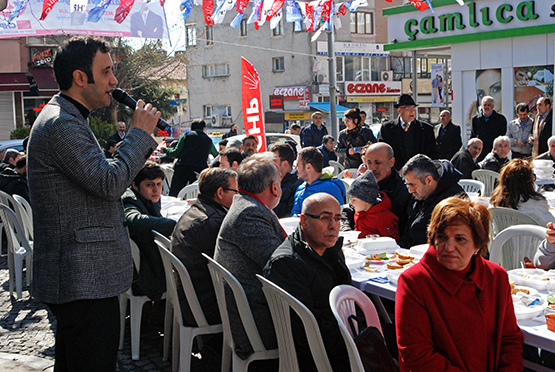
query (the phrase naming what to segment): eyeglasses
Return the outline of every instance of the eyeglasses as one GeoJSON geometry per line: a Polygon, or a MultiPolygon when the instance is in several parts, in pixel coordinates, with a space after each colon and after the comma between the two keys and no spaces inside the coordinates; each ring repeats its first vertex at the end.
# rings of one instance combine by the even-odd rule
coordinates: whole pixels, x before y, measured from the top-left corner
{"type": "Polygon", "coordinates": [[[237,193],[239,193],[239,190],[238,189],[234,189],[228,188],[223,187],[222,189],[227,191],[231,191],[237,193]]]}
{"type": "Polygon", "coordinates": [[[309,214],[310,213],[305,213],[303,214],[307,216],[315,219],[319,219],[322,222],[340,222],[341,220],[341,215],[334,215],[330,213],[324,212],[319,215],[309,214]]]}

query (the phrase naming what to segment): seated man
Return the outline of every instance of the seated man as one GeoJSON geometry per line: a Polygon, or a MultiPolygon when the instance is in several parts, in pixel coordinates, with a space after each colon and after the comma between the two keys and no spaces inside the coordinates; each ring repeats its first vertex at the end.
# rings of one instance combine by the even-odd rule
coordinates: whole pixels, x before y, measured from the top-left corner
{"type": "Polygon", "coordinates": [[[26,156],[24,155],[19,158],[16,163],[15,169],[8,167],[0,170],[0,190],[12,195],[16,194],[22,197],[29,202],[29,190],[27,180],[27,165],[26,156]]]}
{"type": "Polygon", "coordinates": [[[475,170],[480,169],[480,167],[477,163],[476,160],[482,152],[483,144],[481,140],[477,138],[471,138],[468,143],[466,148],[462,148],[452,157],[451,162],[456,169],[462,173],[462,179],[472,179],[472,172],[475,170]]]}
{"type": "Polygon", "coordinates": [[[130,236],[140,249],[140,270],[138,274],[135,267],[132,288],[134,295],[146,295],[153,301],[158,302],[165,291],[165,277],[163,265],[158,248],[154,241],[152,229],[168,237],[172,234],[176,221],[161,216],[160,212],[161,208],[160,203],[162,184],[165,177],[164,171],[155,163],[148,160],[135,178],[132,184],[122,196],[126,221],[129,229],[130,236]]]}
{"type": "MultiPolygon", "coordinates": [[[[316,193],[304,200],[299,227],[274,252],[264,269],[264,276],[279,286],[307,306],[317,320],[328,357],[334,371],[350,371],[348,356],[337,322],[330,308],[329,295],[332,289],[339,284],[351,284],[351,276],[342,251],[342,238],[338,239],[341,215],[341,207],[335,198],[325,193],[316,193]]],[[[301,371],[316,371],[302,324],[298,317],[293,317],[293,333],[299,365],[301,371]]]]}
{"type": "Polygon", "coordinates": [[[458,183],[462,176],[460,172],[454,168],[452,164],[446,160],[437,160],[433,161],[425,155],[420,154],[414,156],[406,163],[402,169],[402,173],[405,178],[405,182],[408,187],[409,193],[413,194],[408,210],[408,222],[398,244],[404,248],[409,248],[415,245],[423,244],[427,242],[427,227],[429,223],[433,209],[440,201],[448,197],[462,194],[466,198],[466,194],[458,183]]]}
{"type": "Polygon", "coordinates": [[[508,136],[500,136],[494,139],[492,152],[487,155],[479,164],[481,168],[493,171],[499,173],[501,169],[505,164],[509,162],[508,156],[510,151],[510,142],[508,136]]]}
{"type": "Polygon", "coordinates": [[[327,193],[335,197],[339,204],[343,205],[345,201],[346,191],[343,181],[334,177],[330,172],[322,173],[323,159],[322,153],[314,147],[305,147],[299,153],[297,157],[297,163],[296,168],[299,178],[305,182],[299,186],[295,195],[295,202],[290,216],[300,216],[303,201],[309,196],[316,193],[323,192],[327,193]]]}
{"type": "Polygon", "coordinates": [[[107,142],[105,151],[104,152],[105,155],[107,159],[112,159],[115,152],[116,151],[118,142],[112,139],[109,139],[107,142]]]}
{"type": "Polygon", "coordinates": [[[296,172],[293,172],[294,152],[289,144],[277,142],[270,147],[269,151],[275,153],[281,178],[281,187],[282,193],[279,204],[274,210],[278,218],[289,217],[294,204],[296,191],[303,181],[298,178],[296,172]]]}
{"type": "Polygon", "coordinates": [[[536,159],[539,160],[550,160],[554,162],[555,164],[555,136],[551,136],[548,140],[548,151],[544,153],[539,155],[536,159]]]}
{"type": "Polygon", "coordinates": [[[323,154],[323,167],[329,166],[329,160],[337,161],[337,156],[334,151],[335,145],[335,139],[330,135],[325,135],[322,139],[322,144],[316,148],[323,154]]]}
{"type": "MultiPolygon", "coordinates": [[[[237,279],[244,289],[262,340],[266,348],[271,349],[278,347],[270,311],[261,288],[261,283],[256,279],[255,274],[262,274],[263,269],[273,252],[285,240],[285,233],[276,216],[271,210],[278,205],[281,194],[280,180],[274,154],[270,152],[251,155],[242,162],[238,171],[238,187],[241,193],[236,195],[229,211],[224,219],[218,235],[214,259],[228,270],[237,279]]],[[[240,358],[245,359],[254,352],[244,331],[235,302],[231,300],[227,304],[233,337],[236,347],[235,351],[240,358]]]]}
{"type": "Polygon", "coordinates": [[[237,148],[233,147],[229,147],[220,152],[220,162],[219,167],[232,170],[236,172],[239,166],[243,159],[241,152],[237,148]]]}
{"type": "MultiPolygon", "coordinates": [[[[209,324],[217,324],[221,322],[214,289],[206,260],[202,255],[203,252],[213,258],[218,233],[224,218],[233,201],[233,197],[237,192],[237,173],[231,170],[222,168],[210,168],[202,171],[199,177],[199,193],[195,202],[180,218],[173,232],[171,242],[171,250],[183,263],[189,273],[199,301],[209,324]]],[[[196,326],[193,315],[184,296],[184,292],[179,290],[180,301],[185,325],[196,326]]]]}
{"type": "Polygon", "coordinates": [[[11,169],[15,169],[16,163],[23,154],[18,151],[14,149],[7,149],[4,154],[4,158],[2,163],[0,165],[0,169],[5,169],[6,167],[10,167],[11,169]]]}

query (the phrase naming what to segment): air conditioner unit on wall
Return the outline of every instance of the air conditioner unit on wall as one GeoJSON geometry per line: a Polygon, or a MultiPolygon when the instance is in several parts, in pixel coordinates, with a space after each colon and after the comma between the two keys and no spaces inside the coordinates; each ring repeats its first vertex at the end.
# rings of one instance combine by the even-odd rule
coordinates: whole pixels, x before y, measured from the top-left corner
{"type": "Polygon", "coordinates": [[[393,81],[393,71],[389,70],[387,71],[382,71],[381,74],[381,80],[384,81],[393,81]]]}
{"type": "Polygon", "coordinates": [[[223,123],[222,116],[221,114],[215,114],[211,116],[211,118],[210,122],[212,127],[220,127],[222,124],[223,123]]]}

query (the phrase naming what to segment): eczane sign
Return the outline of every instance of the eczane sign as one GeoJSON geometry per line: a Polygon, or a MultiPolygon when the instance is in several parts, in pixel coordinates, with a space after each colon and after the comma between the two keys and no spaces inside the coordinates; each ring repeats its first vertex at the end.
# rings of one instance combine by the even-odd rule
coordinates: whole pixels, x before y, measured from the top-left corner
{"type": "Polygon", "coordinates": [[[370,96],[385,95],[400,95],[401,93],[402,83],[399,81],[370,81],[368,82],[354,81],[345,82],[345,95],[349,96],[360,95],[370,96]]]}

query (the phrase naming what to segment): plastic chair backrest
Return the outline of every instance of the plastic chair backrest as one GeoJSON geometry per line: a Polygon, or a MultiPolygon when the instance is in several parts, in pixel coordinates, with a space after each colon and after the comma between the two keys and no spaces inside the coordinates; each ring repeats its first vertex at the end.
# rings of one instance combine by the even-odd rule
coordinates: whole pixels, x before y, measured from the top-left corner
{"type": "Polygon", "coordinates": [[[0,217],[4,225],[8,241],[9,249],[15,254],[22,254],[21,250],[22,248],[27,252],[33,252],[31,247],[25,231],[22,224],[17,216],[13,210],[6,205],[2,203],[0,206],[0,217]]]}
{"type": "Polygon", "coordinates": [[[318,323],[309,309],[303,304],[284,290],[267,279],[257,274],[257,278],[261,281],[263,290],[271,312],[278,343],[279,354],[280,372],[298,372],[299,368],[295,348],[292,331],[291,320],[291,309],[298,315],[303,324],[308,342],[314,362],[317,368],[318,372],[333,372],[324,346],[318,323]]]}
{"type": "Polygon", "coordinates": [[[23,206],[15,200],[13,196],[5,192],[0,190],[0,203],[4,204],[9,207],[15,212],[19,219],[21,223],[28,238],[32,240],[32,236],[31,229],[27,223],[27,218],[23,215],[27,212],[25,212],[23,206]]]}
{"type": "MultiPolygon", "coordinates": [[[[354,341],[352,331],[348,324],[348,318],[352,315],[356,315],[356,311],[355,304],[359,306],[362,310],[366,320],[367,326],[373,326],[379,329],[383,334],[378,314],[371,300],[362,292],[353,286],[345,285],[340,285],[333,288],[329,295],[330,306],[338,322],[339,327],[347,347],[352,372],[364,372],[364,368],[358,350],[354,341]]],[[[357,335],[363,329],[357,329],[357,335]]]]}
{"type": "Polygon", "coordinates": [[[458,183],[463,189],[466,193],[471,192],[478,193],[479,191],[480,195],[480,196],[484,196],[486,192],[486,188],[484,183],[480,181],[476,180],[462,179],[458,181],[458,183]]]}
{"type": "Polygon", "coordinates": [[[486,189],[484,194],[480,195],[486,197],[490,197],[495,185],[495,183],[499,176],[499,173],[489,170],[481,169],[472,171],[472,178],[481,182],[484,184],[486,189]]]}
{"type": "MultiPolygon", "coordinates": [[[[212,279],[217,299],[218,305],[225,334],[231,335],[231,328],[227,308],[225,284],[227,284],[231,290],[245,331],[254,352],[263,352],[266,350],[260,336],[245,293],[243,288],[234,276],[226,269],[209,256],[203,253],[203,255],[208,261],[208,266],[212,279]]],[[[231,337],[230,342],[234,342],[231,337]]]]}
{"type": "Polygon", "coordinates": [[[507,228],[502,231],[495,237],[491,246],[490,255],[490,260],[498,264],[507,270],[517,269],[521,267],[521,262],[524,257],[528,257],[533,259],[540,243],[545,239],[546,228],[540,226],[523,224],[523,225],[512,226],[507,228]]]}
{"type": "Polygon", "coordinates": [[[358,168],[348,168],[350,169],[345,169],[338,174],[337,178],[342,179],[346,178],[345,177],[345,174],[347,171],[350,172],[352,180],[357,178],[358,170],[358,168]]]}
{"type": "Polygon", "coordinates": [[[136,243],[130,238],[130,242],[132,257],[134,265],[138,273],[140,270],[140,251],[136,243]]]}
{"type": "Polygon", "coordinates": [[[19,218],[22,224],[24,229],[27,236],[30,241],[34,240],[34,231],[33,226],[32,211],[30,206],[28,202],[22,197],[18,195],[14,194],[13,196],[14,202],[14,210],[16,214],[19,218]]]}
{"type": "Polygon", "coordinates": [[[333,167],[334,167],[334,173],[332,173],[336,176],[344,170],[345,170],[345,167],[343,165],[336,161],[330,160],[328,164],[333,167]]]}
{"type": "Polygon", "coordinates": [[[498,207],[494,207],[490,208],[491,222],[491,229],[492,237],[494,238],[502,231],[510,226],[527,224],[528,225],[533,225],[540,226],[535,219],[522,212],[510,208],[498,207]]]}
{"type": "Polygon", "coordinates": [[[163,262],[166,280],[166,284],[167,296],[171,298],[171,301],[174,306],[175,318],[181,327],[183,324],[182,313],[177,290],[176,278],[174,272],[178,274],[188,304],[194,317],[197,327],[210,327],[203,312],[199,301],[195,291],[188,271],[180,260],[170,252],[170,246],[155,238],[155,241],[158,246],[161,257],[163,262]]]}
{"type": "Polygon", "coordinates": [[[188,199],[192,199],[196,198],[199,192],[198,185],[198,183],[195,183],[188,185],[181,190],[180,191],[177,197],[184,200],[188,199]]]}

